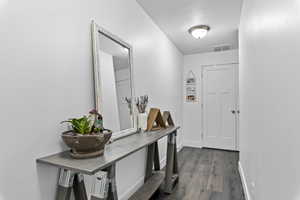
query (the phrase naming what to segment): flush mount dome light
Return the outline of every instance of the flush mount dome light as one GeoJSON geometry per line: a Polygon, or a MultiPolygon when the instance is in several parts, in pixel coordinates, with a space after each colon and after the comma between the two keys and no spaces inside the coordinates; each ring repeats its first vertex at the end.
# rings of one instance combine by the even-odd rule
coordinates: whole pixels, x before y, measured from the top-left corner
{"type": "Polygon", "coordinates": [[[187,31],[191,34],[191,35],[197,39],[200,39],[205,37],[210,29],[210,27],[206,25],[200,25],[192,27],[187,31]]]}

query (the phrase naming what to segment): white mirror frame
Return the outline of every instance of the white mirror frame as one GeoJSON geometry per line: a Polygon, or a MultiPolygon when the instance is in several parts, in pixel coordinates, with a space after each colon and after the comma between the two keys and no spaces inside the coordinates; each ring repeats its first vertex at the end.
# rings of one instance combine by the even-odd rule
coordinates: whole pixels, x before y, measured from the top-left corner
{"type": "MultiPolygon", "coordinates": [[[[137,123],[137,113],[135,105],[134,85],[133,74],[133,66],[132,61],[133,55],[132,57],[133,50],[131,45],[123,41],[123,40],[107,31],[98,25],[96,24],[94,20],[92,20],[92,45],[93,57],[94,79],[94,88],[95,104],[95,108],[101,112],[103,104],[102,105],[102,100],[101,75],[99,70],[98,70],[100,66],[99,60],[100,58],[98,53],[100,49],[99,34],[99,33],[104,35],[123,46],[129,49],[129,53],[130,75],[132,102],[132,112],[133,128],[122,130],[118,132],[114,132],[112,135],[112,140],[115,140],[138,132],[137,123]]],[[[105,121],[105,116],[103,116],[103,117],[105,121]]]]}

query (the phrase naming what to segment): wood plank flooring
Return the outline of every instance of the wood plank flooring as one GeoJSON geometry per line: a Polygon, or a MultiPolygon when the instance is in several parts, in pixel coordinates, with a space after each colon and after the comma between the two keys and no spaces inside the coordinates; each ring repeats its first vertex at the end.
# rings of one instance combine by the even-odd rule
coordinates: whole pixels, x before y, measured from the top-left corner
{"type": "Polygon", "coordinates": [[[167,195],[160,191],[154,196],[153,195],[152,200],[245,200],[238,170],[238,160],[239,156],[238,152],[232,152],[219,150],[207,149],[185,148],[178,154],[179,169],[180,175],[178,184],[174,189],[173,194],[167,195]]]}

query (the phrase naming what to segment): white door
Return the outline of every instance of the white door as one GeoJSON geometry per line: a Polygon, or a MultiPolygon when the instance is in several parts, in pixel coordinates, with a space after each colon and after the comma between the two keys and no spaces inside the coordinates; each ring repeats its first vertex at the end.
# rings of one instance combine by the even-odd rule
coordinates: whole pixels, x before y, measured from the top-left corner
{"type": "Polygon", "coordinates": [[[203,67],[202,75],[203,77],[202,81],[203,87],[203,137],[204,147],[231,150],[237,150],[237,89],[237,64],[230,64],[226,65],[221,65],[209,66],[203,67]]]}

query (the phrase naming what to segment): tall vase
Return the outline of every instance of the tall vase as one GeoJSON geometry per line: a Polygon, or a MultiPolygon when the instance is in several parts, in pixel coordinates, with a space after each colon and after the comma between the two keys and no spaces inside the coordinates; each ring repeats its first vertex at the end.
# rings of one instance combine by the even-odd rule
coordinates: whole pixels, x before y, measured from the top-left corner
{"type": "Polygon", "coordinates": [[[138,128],[142,130],[143,131],[145,131],[147,128],[148,115],[145,111],[145,113],[139,113],[138,116],[138,128]]]}

